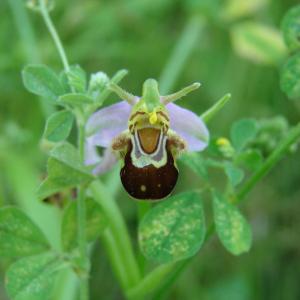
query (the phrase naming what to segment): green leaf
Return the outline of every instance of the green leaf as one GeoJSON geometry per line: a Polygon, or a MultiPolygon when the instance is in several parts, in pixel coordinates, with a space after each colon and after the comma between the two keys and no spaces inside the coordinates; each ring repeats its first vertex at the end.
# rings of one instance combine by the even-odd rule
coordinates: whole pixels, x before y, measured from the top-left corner
{"type": "Polygon", "coordinates": [[[51,157],[56,159],[66,165],[75,169],[92,177],[88,171],[88,170],[81,162],[79,154],[76,148],[71,144],[67,142],[63,142],[55,147],[51,150],[50,155],[51,157]]]}
{"type": "Polygon", "coordinates": [[[17,208],[13,207],[0,208],[0,257],[18,257],[32,255],[47,251],[50,247],[49,244],[44,235],[41,231],[33,222],[30,218],[17,208]]]}
{"type": "Polygon", "coordinates": [[[253,149],[249,149],[237,155],[235,159],[236,164],[243,166],[252,171],[254,171],[260,167],[263,161],[263,157],[260,151],[258,150],[253,149]]]}
{"type": "Polygon", "coordinates": [[[71,66],[69,72],[68,70],[67,74],[69,85],[76,91],[74,92],[83,93],[86,91],[87,85],[87,77],[85,71],[78,65],[74,65],[76,66],[71,66]]]}
{"type": "Polygon", "coordinates": [[[264,7],[268,5],[268,0],[253,0],[249,1],[231,0],[227,0],[229,1],[225,1],[222,9],[220,13],[223,19],[224,19],[228,22],[231,22],[236,20],[242,18],[253,15],[258,11],[262,10],[264,7]]]}
{"type": "Polygon", "coordinates": [[[75,147],[70,144],[66,142],[61,144],[56,147],[51,151],[47,166],[48,176],[41,184],[38,190],[38,196],[41,200],[61,190],[66,188],[70,188],[76,186],[80,184],[85,184],[89,182],[95,178],[90,174],[85,166],[84,167],[80,161],[78,152],[75,147]]]}
{"type": "Polygon", "coordinates": [[[226,162],[225,165],[225,172],[232,186],[234,187],[240,183],[243,180],[244,176],[244,171],[239,168],[235,166],[230,162],[226,162]]]}
{"type": "Polygon", "coordinates": [[[164,263],[180,260],[190,257],[196,254],[200,248],[204,240],[205,234],[205,224],[203,207],[200,195],[196,192],[187,192],[172,197],[159,204],[149,211],[142,220],[139,227],[139,241],[140,247],[144,255],[149,259],[157,262],[164,263]]]}
{"type": "Polygon", "coordinates": [[[189,152],[191,153],[188,153],[181,155],[180,160],[181,162],[191,169],[197,174],[203,178],[207,179],[208,177],[207,171],[205,165],[203,158],[199,154],[194,152],[189,152]]]}
{"type": "Polygon", "coordinates": [[[62,110],[51,115],[48,119],[46,123],[46,125],[44,133],[44,138],[52,142],[59,142],[65,140],[69,135],[73,125],[74,117],[72,113],[66,110],[62,110]]]}
{"type": "Polygon", "coordinates": [[[243,21],[234,26],[231,31],[231,36],[233,44],[234,49],[239,55],[257,63],[268,64],[273,64],[277,65],[285,58],[286,54],[286,48],[282,40],[281,33],[274,28],[255,22],[247,21],[243,21]]]}
{"type": "MultiPolygon", "coordinates": [[[[91,198],[88,198],[85,200],[86,204],[86,236],[88,241],[91,242],[97,239],[102,232],[107,227],[108,223],[107,219],[100,205],[91,198]]],[[[77,234],[78,230],[77,223],[77,204],[74,200],[65,210],[64,212],[62,224],[62,236],[61,236],[63,248],[67,251],[71,250],[77,246],[77,234]]]]}
{"type": "Polygon", "coordinates": [[[282,29],[285,42],[291,51],[299,50],[300,48],[300,5],[299,5],[290,9],[283,19],[282,24],[282,29]]]}
{"type": "Polygon", "coordinates": [[[35,94],[49,99],[53,101],[56,101],[58,97],[64,93],[64,90],[57,75],[49,68],[43,65],[29,65],[24,68],[22,74],[23,82],[26,89],[35,94]]]}
{"type": "Polygon", "coordinates": [[[60,266],[61,262],[56,255],[47,253],[41,255],[24,258],[11,265],[6,274],[6,289],[11,300],[45,300],[50,298],[53,287],[55,283],[55,277],[60,266]]]}
{"type": "Polygon", "coordinates": [[[300,99],[300,53],[298,53],[291,57],[290,57],[283,67],[281,73],[280,85],[282,90],[287,94],[290,99],[300,99]]]}
{"type": "Polygon", "coordinates": [[[65,105],[69,105],[73,107],[80,107],[94,103],[92,98],[84,94],[78,94],[80,93],[74,94],[76,93],[69,93],[71,94],[66,94],[60,97],[59,96],[58,102],[65,105]]]}
{"type": "Polygon", "coordinates": [[[214,219],[216,227],[216,230],[221,242],[228,251],[235,255],[238,255],[243,253],[249,251],[252,241],[252,234],[250,226],[246,220],[240,212],[237,207],[227,202],[222,196],[218,195],[214,195],[213,199],[214,207],[214,219]]]}
{"type": "Polygon", "coordinates": [[[71,93],[71,91],[68,78],[66,73],[65,70],[64,70],[59,73],[59,78],[60,82],[64,89],[65,93],[71,93]]]}
{"type": "Polygon", "coordinates": [[[252,141],[255,137],[258,131],[258,127],[255,120],[251,119],[242,119],[242,120],[235,122],[232,127],[231,130],[230,134],[232,142],[235,148],[239,151],[243,149],[247,144],[248,142],[252,141]]]}

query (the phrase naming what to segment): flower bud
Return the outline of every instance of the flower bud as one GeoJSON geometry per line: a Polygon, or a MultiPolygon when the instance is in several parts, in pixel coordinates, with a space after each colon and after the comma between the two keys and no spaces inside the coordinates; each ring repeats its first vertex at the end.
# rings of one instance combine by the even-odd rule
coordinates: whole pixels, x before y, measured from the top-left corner
{"type": "Polygon", "coordinates": [[[217,145],[219,150],[222,154],[224,157],[229,158],[233,157],[235,151],[230,142],[227,138],[221,137],[217,139],[216,144],[217,145]]]}
{"type": "MultiPolygon", "coordinates": [[[[40,7],[39,0],[26,0],[26,6],[30,9],[34,10],[35,11],[40,11],[40,7]]],[[[44,0],[45,4],[46,7],[48,11],[51,11],[54,7],[54,1],[52,0],[44,0]]]]}
{"type": "Polygon", "coordinates": [[[91,74],[91,76],[89,84],[89,92],[93,97],[97,97],[108,83],[109,83],[109,78],[106,73],[100,71],[100,72],[95,73],[91,74]]]}

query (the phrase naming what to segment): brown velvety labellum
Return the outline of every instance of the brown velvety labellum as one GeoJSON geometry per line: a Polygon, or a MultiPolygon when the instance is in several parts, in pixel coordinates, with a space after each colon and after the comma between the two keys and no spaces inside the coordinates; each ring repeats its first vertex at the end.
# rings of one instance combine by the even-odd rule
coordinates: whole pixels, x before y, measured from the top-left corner
{"type": "Polygon", "coordinates": [[[168,142],[167,145],[167,164],[159,168],[154,167],[153,165],[149,165],[142,168],[138,168],[133,165],[130,155],[132,148],[131,142],[130,144],[129,150],[125,156],[124,165],[120,172],[121,181],[126,191],[134,198],[142,200],[157,200],[162,199],[169,195],[175,186],[177,181],[178,175],[178,171],[174,165],[174,160],[171,153],[168,149],[168,142]]]}

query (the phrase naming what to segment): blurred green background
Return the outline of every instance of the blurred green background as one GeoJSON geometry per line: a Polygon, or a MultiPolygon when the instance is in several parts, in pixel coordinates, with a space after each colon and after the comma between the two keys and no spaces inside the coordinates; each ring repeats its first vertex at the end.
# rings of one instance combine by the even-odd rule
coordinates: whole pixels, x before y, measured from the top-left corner
{"type": "MultiPolygon", "coordinates": [[[[112,76],[118,69],[125,68],[130,72],[121,85],[133,93],[140,94],[143,81],[150,77],[159,79],[184,30],[186,42],[192,45],[181,70],[175,74],[170,85],[165,83],[165,90],[174,91],[195,81],[203,83],[200,90],[181,100],[180,104],[200,114],[227,92],[232,92],[232,100],[209,125],[212,135],[228,135],[232,121],[247,117],[260,119],[284,115],[291,125],[299,121],[300,106],[286,97],[279,89],[279,69],[285,58],[285,50],[280,46],[280,53],[274,59],[268,60],[271,50],[265,49],[267,58],[258,59],[251,51],[243,51],[242,43],[237,37],[239,26],[245,22],[255,22],[274,29],[280,45],[280,23],[287,10],[299,2],[295,0],[258,0],[252,1],[230,0],[129,0],[125,1],[103,0],[59,0],[51,14],[63,42],[71,64],[79,63],[87,72],[92,73],[101,70],[112,76]],[[204,26],[199,20],[204,17],[206,21],[204,26]]],[[[299,151],[287,157],[255,188],[242,208],[250,221],[254,232],[254,242],[250,253],[235,257],[227,253],[216,239],[209,242],[200,252],[196,260],[182,275],[169,294],[167,299],[246,299],[280,299],[289,300],[300,299],[300,187],[300,164],[299,151]]],[[[45,170],[47,145],[41,144],[40,138],[43,132],[45,117],[55,109],[26,91],[22,85],[21,70],[25,64],[40,62],[49,65],[59,72],[62,68],[56,50],[40,16],[24,7],[26,1],[0,0],[0,205],[16,204],[24,208],[57,244],[58,222],[53,222],[53,216],[59,217],[58,209],[37,202],[34,192],[45,170]]],[[[92,256],[93,266],[91,277],[91,299],[123,299],[120,290],[99,242],[92,256]]],[[[126,197],[124,193],[118,191],[118,199],[134,237],[136,233],[136,205],[126,197]]],[[[3,284],[3,271],[9,262],[0,258],[0,299],[6,299],[3,284]]],[[[184,178],[178,186],[183,190],[188,179],[184,178]]],[[[113,102],[118,99],[113,96],[109,101],[113,102]]],[[[192,175],[183,171],[186,176],[192,175]]]]}

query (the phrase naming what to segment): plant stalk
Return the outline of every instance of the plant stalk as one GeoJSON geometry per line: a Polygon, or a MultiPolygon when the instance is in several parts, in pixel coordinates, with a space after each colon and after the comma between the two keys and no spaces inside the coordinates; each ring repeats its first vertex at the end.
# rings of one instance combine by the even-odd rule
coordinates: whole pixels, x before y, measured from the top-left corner
{"type": "Polygon", "coordinates": [[[46,25],[51,35],[58,52],[62,62],[64,68],[67,73],[70,69],[70,68],[67,57],[62,44],[59,36],[51,19],[46,6],[45,1],[46,0],[39,0],[40,10],[46,25]]]}
{"type": "MultiPolygon", "coordinates": [[[[111,231],[115,245],[115,252],[119,254],[124,269],[126,273],[126,282],[121,283],[123,287],[127,289],[131,288],[139,283],[141,277],[139,268],[133,251],[132,246],[125,222],[121,213],[117,205],[114,200],[107,191],[104,185],[98,180],[93,182],[90,186],[90,190],[94,198],[102,207],[109,221],[109,227],[111,231]]],[[[125,278],[121,273],[117,276],[120,278],[125,278]]]]}
{"type": "MultiPolygon", "coordinates": [[[[77,212],[78,234],[78,244],[80,256],[79,259],[79,266],[83,273],[81,274],[80,279],[80,294],[81,300],[89,300],[89,284],[88,280],[90,267],[90,262],[89,262],[87,245],[86,234],[86,205],[85,200],[86,188],[83,186],[78,186],[77,208],[77,212]]],[[[84,156],[85,134],[85,128],[84,123],[78,122],[78,146],[80,159],[83,164],[84,162],[84,156]]]]}

